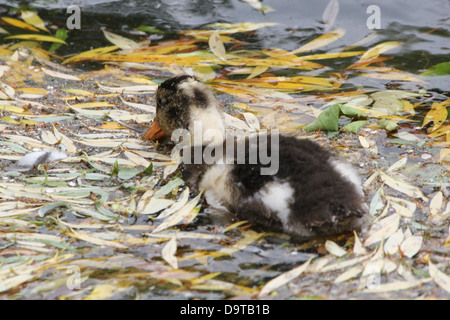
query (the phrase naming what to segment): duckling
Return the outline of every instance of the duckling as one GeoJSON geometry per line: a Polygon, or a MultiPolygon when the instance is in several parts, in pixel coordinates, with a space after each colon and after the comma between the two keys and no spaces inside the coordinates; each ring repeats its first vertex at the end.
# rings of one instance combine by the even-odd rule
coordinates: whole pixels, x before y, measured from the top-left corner
{"type": "Polygon", "coordinates": [[[210,88],[191,76],[183,75],[173,77],[162,83],[156,93],[156,117],[143,139],[157,140],[182,128],[189,133],[196,131],[196,125],[200,124],[202,133],[207,134],[209,129],[217,135],[210,146],[204,141],[186,144],[182,150],[183,156],[182,175],[187,185],[196,192],[203,190],[206,202],[212,206],[223,208],[235,214],[240,218],[272,231],[287,233],[296,239],[300,239],[344,233],[362,229],[367,221],[367,208],[359,176],[351,164],[335,157],[312,140],[285,136],[275,133],[251,135],[230,138],[225,135],[225,126],[219,104],[210,88]],[[267,162],[269,153],[276,164],[274,171],[273,163],[267,162]],[[206,161],[205,154],[211,156],[215,161],[206,161]],[[193,158],[199,154],[203,156],[200,162],[193,158]]]}

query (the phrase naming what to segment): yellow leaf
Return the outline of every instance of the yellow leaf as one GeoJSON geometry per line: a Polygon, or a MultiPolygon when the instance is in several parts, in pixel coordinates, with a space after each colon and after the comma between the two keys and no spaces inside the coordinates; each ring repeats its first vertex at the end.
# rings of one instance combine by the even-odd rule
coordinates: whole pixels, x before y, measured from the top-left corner
{"type": "Polygon", "coordinates": [[[363,246],[356,232],[354,231],[355,240],[354,241],[353,253],[356,255],[364,255],[368,252],[367,251],[363,246]]]}
{"type": "Polygon", "coordinates": [[[303,264],[291,270],[280,275],[266,283],[258,295],[260,297],[266,295],[296,278],[299,276],[306,270],[310,263],[313,258],[312,256],[310,259],[303,264]]]}
{"type": "Polygon", "coordinates": [[[403,44],[403,42],[395,41],[388,41],[379,44],[368,50],[362,56],[359,61],[363,61],[372,59],[380,57],[379,56],[379,55],[387,51],[397,47],[403,44]]]}
{"type": "Polygon", "coordinates": [[[218,253],[223,254],[230,255],[242,249],[255,241],[256,241],[264,235],[264,233],[257,233],[253,231],[249,230],[244,233],[245,238],[238,241],[231,246],[223,248],[218,253]]]}
{"type": "Polygon", "coordinates": [[[124,50],[127,50],[139,48],[139,44],[138,43],[134,41],[124,37],[107,31],[103,29],[102,30],[104,34],[104,35],[108,40],[109,41],[118,47],[124,50]]]}
{"type": "Polygon", "coordinates": [[[420,198],[424,201],[427,201],[427,198],[418,187],[414,186],[411,185],[403,181],[396,179],[393,178],[381,171],[379,171],[381,177],[384,182],[392,188],[409,196],[415,198],[420,198]]]}
{"type": "Polygon", "coordinates": [[[177,259],[175,255],[177,248],[176,241],[176,237],[173,237],[172,239],[168,241],[166,245],[162,248],[161,254],[162,258],[174,269],[178,269],[178,264],[177,259]]]}
{"type": "Polygon", "coordinates": [[[295,54],[304,52],[311,51],[329,44],[337,40],[342,37],[345,33],[345,29],[337,29],[329,33],[322,35],[311,41],[299,48],[288,53],[291,54],[295,54]]]}
{"type": "Polygon", "coordinates": [[[269,67],[267,66],[258,66],[254,68],[252,72],[247,78],[248,79],[252,79],[268,70],[269,67]]]}
{"type": "Polygon", "coordinates": [[[438,191],[433,197],[430,202],[430,211],[432,215],[438,215],[442,207],[443,199],[443,193],[440,191],[438,191]]]}
{"type": "Polygon", "coordinates": [[[200,194],[190,201],[182,208],[168,217],[156,228],[154,230],[152,233],[156,233],[175,225],[176,225],[182,222],[184,218],[190,214],[192,210],[195,210],[198,203],[201,197],[202,193],[200,193],[200,194]]]}
{"type": "Polygon", "coordinates": [[[81,81],[81,79],[75,76],[59,72],[45,68],[42,68],[43,72],[48,75],[53,77],[62,79],[66,80],[81,81]]]}
{"type": "Polygon", "coordinates": [[[297,57],[306,60],[314,60],[329,59],[333,59],[350,57],[358,55],[362,55],[365,51],[348,51],[344,52],[339,52],[325,53],[321,54],[309,55],[297,57]]]}
{"type": "Polygon", "coordinates": [[[19,28],[28,30],[33,31],[39,32],[39,30],[31,25],[29,24],[14,18],[6,17],[2,17],[2,20],[11,25],[19,28]]]}
{"type": "Polygon", "coordinates": [[[46,89],[40,88],[16,88],[16,91],[20,91],[25,94],[46,95],[48,91],[46,89]]]}
{"type": "Polygon", "coordinates": [[[64,64],[71,62],[74,62],[86,60],[93,58],[95,58],[103,54],[105,54],[115,50],[119,49],[119,47],[114,45],[114,46],[103,47],[91,50],[86,51],[67,59],[62,62],[64,64]]]}
{"type": "Polygon", "coordinates": [[[437,129],[430,133],[429,136],[431,138],[435,138],[443,135],[447,135],[450,134],[450,125],[444,125],[446,126],[441,126],[437,129]]]}
{"type": "Polygon", "coordinates": [[[2,112],[6,111],[16,113],[20,113],[24,112],[24,109],[13,105],[0,105],[0,111],[2,112]]]}
{"type": "Polygon", "coordinates": [[[450,277],[446,274],[440,271],[434,264],[429,261],[429,273],[435,283],[437,284],[448,293],[450,294],[450,277]]]}
{"type": "Polygon", "coordinates": [[[125,290],[128,288],[120,287],[116,283],[112,284],[103,284],[97,285],[94,289],[88,296],[83,299],[85,300],[102,300],[107,299],[111,297],[115,294],[125,290]]]}
{"type": "Polygon", "coordinates": [[[393,214],[381,220],[371,228],[377,230],[374,232],[370,232],[370,236],[365,240],[365,246],[369,246],[376,243],[388,238],[398,230],[400,219],[400,215],[396,214],[393,214]]]}
{"type": "Polygon", "coordinates": [[[434,125],[429,129],[429,132],[432,132],[439,128],[447,118],[448,114],[446,107],[446,104],[443,103],[433,102],[431,109],[426,115],[423,122],[423,126],[425,126],[431,122],[433,122],[434,125]]]}
{"type": "Polygon", "coordinates": [[[334,281],[334,283],[341,283],[353,278],[354,278],[359,275],[362,271],[363,270],[361,266],[356,266],[346,271],[337,277],[334,281]]]}
{"type": "Polygon", "coordinates": [[[409,237],[403,241],[400,247],[401,252],[406,256],[410,258],[411,258],[416,254],[418,253],[422,245],[423,240],[421,236],[412,236],[410,237],[409,237]]]}
{"type": "Polygon", "coordinates": [[[26,22],[31,25],[44,31],[49,32],[49,31],[45,26],[44,22],[42,20],[38,15],[31,11],[22,11],[21,14],[21,18],[26,22]]]}
{"type": "Polygon", "coordinates": [[[218,31],[214,31],[211,35],[208,42],[210,48],[213,53],[220,59],[224,61],[226,61],[227,60],[226,55],[226,51],[223,43],[220,37],[220,35],[218,31]]]}
{"type": "Polygon", "coordinates": [[[416,77],[415,77],[411,74],[404,72],[386,72],[382,73],[362,73],[358,76],[371,78],[375,79],[394,80],[412,81],[417,82],[423,82],[422,80],[416,77]]]}
{"type": "Polygon", "coordinates": [[[97,101],[99,102],[83,103],[75,104],[71,105],[71,107],[82,108],[91,108],[106,107],[113,106],[115,105],[108,103],[110,102],[102,101],[97,101]]]}
{"type": "Polygon", "coordinates": [[[22,34],[18,35],[15,35],[4,38],[7,39],[12,39],[29,40],[38,41],[49,42],[53,42],[57,43],[66,44],[66,42],[58,38],[51,36],[42,35],[30,34],[22,34]]]}
{"type": "Polygon", "coordinates": [[[100,128],[110,130],[121,129],[126,128],[116,122],[103,122],[100,128]]]}
{"type": "Polygon", "coordinates": [[[125,249],[129,247],[127,246],[122,244],[114,241],[106,240],[91,236],[89,233],[76,232],[72,230],[72,232],[67,232],[67,234],[74,237],[75,238],[88,242],[98,245],[103,246],[116,247],[114,248],[125,249]]]}
{"type": "Polygon", "coordinates": [[[77,153],[77,149],[75,145],[72,140],[63,134],[58,131],[55,126],[53,126],[54,132],[56,139],[61,140],[61,144],[65,147],[68,153],[73,153],[73,154],[77,153]]]}
{"type": "Polygon", "coordinates": [[[74,94],[79,95],[90,97],[95,95],[95,93],[84,90],[78,89],[63,89],[63,91],[74,94]]]}
{"type": "Polygon", "coordinates": [[[420,280],[402,281],[398,281],[382,284],[364,290],[361,292],[368,293],[372,293],[389,292],[394,291],[405,290],[413,288],[421,285],[431,280],[427,278],[427,279],[420,280]]]}
{"type": "Polygon", "coordinates": [[[346,250],[341,247],[334,242],[330,240],[327,240],[325,243],[325,247],[328,252],[338,257],[342,257],[343,256],[347,253],[346,250]]]}

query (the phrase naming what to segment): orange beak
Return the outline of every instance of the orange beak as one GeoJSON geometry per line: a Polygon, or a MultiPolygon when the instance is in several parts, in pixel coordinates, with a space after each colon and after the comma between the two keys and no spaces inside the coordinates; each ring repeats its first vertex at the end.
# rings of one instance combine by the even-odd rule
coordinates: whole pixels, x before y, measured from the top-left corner
{"type": "Polygon", "coordinates": [[[147,131],[142,138],[142,139],[147,140],[158,140],[164,137],[166,135],[160,127],[156,118],[156,116],[153,121],[152,125],[147,131]]]}

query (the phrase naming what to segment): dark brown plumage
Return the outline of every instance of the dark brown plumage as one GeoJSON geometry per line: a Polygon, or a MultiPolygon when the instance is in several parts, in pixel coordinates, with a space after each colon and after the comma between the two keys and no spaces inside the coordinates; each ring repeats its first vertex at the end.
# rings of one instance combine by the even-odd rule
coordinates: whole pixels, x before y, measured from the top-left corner
{"type": "MultiPolygon", "coordinates": [[[[298,139],[269,133],[265,144],[260,135],[249,137],[232,138],[223,142],[222,150],[226,150],[226,144],[231,142],[234,146],[234,153],[219,157],[219,161],[212,164],[200,163],[192,164],[194,158],[186,158],[182,169],[183,177],[191,189],[198,191],[204,189],[207,202],[215,206],[221,206],[234,213],[240,218],[262,225],[270,230],[286,232],[297,238],[303,238],[340,233],[360,229],[367,219],[367,207],[357,173],[349,164],[333,156],[317,144],[307,139],[298,139]],[[261,169],[270,167],[274,163],[269,163],[258,155],[252,164],[252,152],[263,146],[269,155],[277,153],[278,169],[269,175],[261,174],[261,169]],[[242,146],[245,151],[244,164],[236,153],[242,146]],[[278,144],[270,143],[278,138],[278,144]]],[[[222,117],[216,111],[218,104],[210,88],[189,76],[184,75],[169,79],[157,89],[157,122],[164,133],[172,133],[175,129],[184,128],[192,132],[195,114],[205,127],[224,128],[222,117]]],[[[206,144],[187,147],[192,155],[197,151],[201,153],[205,151],[206,144]]]]}

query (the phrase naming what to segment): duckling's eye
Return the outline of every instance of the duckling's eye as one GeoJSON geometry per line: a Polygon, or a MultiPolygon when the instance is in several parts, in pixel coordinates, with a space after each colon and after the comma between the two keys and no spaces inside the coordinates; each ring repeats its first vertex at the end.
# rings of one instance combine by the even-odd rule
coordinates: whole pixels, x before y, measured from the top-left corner
{"type": "Polygon", "coordinates": [[[164,100],[162,98],[158,97],[157,100],[157,106],[163,107],[162,106],[164,102],[164,100]]]}

